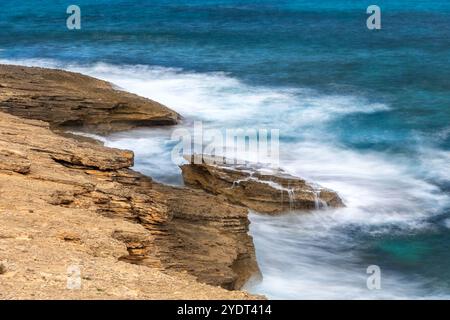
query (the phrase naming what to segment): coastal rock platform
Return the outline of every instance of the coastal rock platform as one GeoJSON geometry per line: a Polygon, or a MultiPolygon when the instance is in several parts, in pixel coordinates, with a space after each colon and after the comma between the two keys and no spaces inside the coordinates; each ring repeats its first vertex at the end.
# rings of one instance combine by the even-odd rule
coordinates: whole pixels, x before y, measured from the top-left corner
{"type": "Polygon", "coordinates": [[[76,127],[94,133],[102,134],[131,129],[137,127],[175,124],[179,121],[180,115],[159,103],[115,88],[110,83],[77,73],[50,69],[5,65],[0,65],[0,110],[21,117],[45,121],[50,123],[53,128],[65,128],[76,127]]]}
{"type": "Polygon", "coordinates": [[[60,299],[69,298],[153,298],[157,299],[188,298],[203,299],[252,298],[246,293],[221,289],[239,289],[251,276],[259,274],[252,240],[248,233],[247,209],[229,204],[221,199],[201,191],[178,188],[157,184],[147,177],[129,169],[133,162],[133,152],[107,148],[100,145],[61,136],[52,132],[48,123],[36,120],[21,119],[0,112],[0,260],[3,270],[0,276],[0,298],[60,299]],[[80,270],[82,288],[77,290],[66,289],[67,269],[74,266],[80,270]]]}
{"type": "Polygon", "coordinates": [[[224,199],[199,190],[162,185],[131,169],[134,163],[134,155],[131,151],[106,148],[96,140],[67,133],[66,129],[73,127],[95,133],[108,133],[140,126],[168,125],[177,123],[181,116],[159,103],[115,89],[109,83],[79,74],[57,70],[0,65],[0,288],[0,299],[260,299],[239,290],[247,280],[260,275],[256,260],[252,238],[248,235],[249,225],[247,208],[229,203],[224,199]],[[79,274],[80,288],[70,288],[68,281],[79,274]]]}
{"type": "Polygon", "coordinates": [[[337,193],[333,191],[308,182],[300,178],[288,174],[281,169],[275,170],[269,169],[252,164],[241,165],[209,164],[204,162],[200,164],[189,163],[181,166],[184,181],[187,186],[202,189],[212,194],[224,196],[231,203],[244,206],[260,213],[275,214],[297,210],[311,210],[331,207],[336,208],[343,207],[344,203],[337,193]]]}

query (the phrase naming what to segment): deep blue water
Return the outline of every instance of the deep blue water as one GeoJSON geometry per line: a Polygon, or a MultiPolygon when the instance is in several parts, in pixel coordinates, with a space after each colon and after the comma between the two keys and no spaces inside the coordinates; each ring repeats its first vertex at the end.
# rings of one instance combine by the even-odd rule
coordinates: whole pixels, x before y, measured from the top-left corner
{"type": "MultiPolygon", "coordinates": [[[[203,0],[179,1],[83,0],[71,1],[3,0],[0,4],[0,58],[4,62],[57,67],[80,71],[112,81],[126,89],[158,100],[179,111],[188,118],[209,121],[213,127],[247,126],[280,128],[284,168],[340,191],[349,206],[346,210],[316,216],[293,215],[270,220],[254,215],[252,229],[265,282],[250,289],[274,297],[302,298],[313,297],[342,297],[423,297],[450,296],[450,214],[449,210],[450,166],[450,1],[363,0],[285,1],[209,1],[203,0]],[[369,292],[365,287],[365,268],[370,264],[380,265],[386,283],[379,292],[369,292]],[[67,7],[70,3],[80,5],[82,13],[82,31],[68,31],[65,24],[67,7]],[[382,8],[382,31],[369,31],[366,27],[366,7],[373,3],[382,8]]],[[[174,166],[162,163],[171,146],[167,141],[167,132],[155,134],[140,130],[110,137],[108,143],[133,149],[137,155],[138,168],[165,182],[180,174],[174,166]],[[153,159],[154,154],[164,158],[159,161],[153,159]]]]}

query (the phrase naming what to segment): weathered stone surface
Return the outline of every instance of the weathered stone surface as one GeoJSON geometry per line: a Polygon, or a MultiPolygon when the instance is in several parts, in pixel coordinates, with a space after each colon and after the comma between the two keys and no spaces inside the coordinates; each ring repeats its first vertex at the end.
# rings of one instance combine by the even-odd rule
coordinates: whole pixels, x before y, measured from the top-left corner
{"type": "Polygon", "coordinates": [[[31,164],[26,155],[16,151],[12,150],[5,150],[0,148],[0,170],[6,171],[10,171],[18,173],[25,174],[29,173],[31,164]]]}
{"type": "Polygon", "coordinates": [[[146,126],[176,124],[180,118],[178,114],[157,102],[122,91],[114,89],[110,83],[80,74],[58,70],[17,66],[0,65],[0,110],[21,117],[46,121],[54,127],[77,127],[97,133],[105,133],[130,129],[139,126],[146,126]]]}
{"type": "Polygon", "coordinates": [[[232,290],[241,288],[250,277],[259,277],[260,273],[257,265],[252,238],[248,234],[249,228],[248,212],[245,208],[227,203],[223,198],[207,194],[203,191],[172,187],[161,185],[155,185],[155,189],[167,196],[166,204],[172,217],[171,223],[167,225],[167,234],[158,234],[155,240],[163,266],[173,268],[177,270],[187,270],[196,275],[200,281],[211,284],[219,283],[222,287],[232,290]],[[171,241],[166,241],[169,235],[171,241]]]}
{"type": "Polygon", "coordinates": [[[129,169],[133,162],[133,153],[56,135],[43,121],[21,119],[0,112],[0,155],[5,161],[0,171],[0,261],[8,261],[8,271],[0,277],[0,298],[160,298],[198,298],[251,298],[246,293],[230,292],[206,284],[232,289],[238,288],[252,275],[258,273],[252,241],[248,233],[248,222],[245,209],[228,203],[221,198],[198,190],[180,189],[156,184],[149,178],[129,169]],[[83,278],[82,290],[66,290],[67,268],[74,264],[81,267],[83,278]]]}
{"type": "Polygon", "coordinates": [[[239,166],[208,164],[196,164],[190,163],[181,166],[184,181],[187,186],[196,187],[217,195],[222,195],[232,203],[244,206],[261,213],[275,214],[291,210],[309,210],[327,207],[340,207],[345,206],[336,192],[308,183],[304,180],[290,175],[280,170],[276,171],[269,171],[249,165],[239,166]]]}
{"type": "Polygon", "coordinates": [[[0,261],[0,275],[2,275],[6,273],[7,271],[7,267],[5,263],[0,261]]]}

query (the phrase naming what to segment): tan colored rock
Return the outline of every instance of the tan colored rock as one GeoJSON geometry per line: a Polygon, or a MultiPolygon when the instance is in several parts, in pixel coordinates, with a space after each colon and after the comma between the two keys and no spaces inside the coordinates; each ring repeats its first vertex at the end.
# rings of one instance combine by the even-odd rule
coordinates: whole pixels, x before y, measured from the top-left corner
{"type": "Polygon", "coordinates": [[[6,150],[0,148],[0,170],[6,171],[10,171],[18,173],[25,174],[29,173],[31,164],[27,157],[19,152],[12,150],[6,150]]]}
{"type": "Polygon", "coordinates": [[[248,235],[249,227],[248,212],[245,208],[227,203],[223,198],[207,194],[203,191],[171,187],[160,185],[155,185],[155,189],[167,196],[167,205],[172,218],[171,223],[167,225],[167,233],[158,234],[155,240],[161,259],[163,266],[177,270],[187,270],[196,275],[201,282],[212,284],[219,284],[223,287],[231,290],[240,289],[251,277],[260,277],[260,272],[256,260],[255,252],[252,238],[248,235]]]}
{"type": "Polygon", "coordinates": [[[245,209],[228,203],[219,197],[209,195],[203,191],[174,188],[157,184],[149,178],[129,169],[133,162],[133,154],[128,151],[106,148],[100,145],[57,135],[42,121],[21,119],[0,112],[0,149],[7,159],[13,159],[0,170],[0,258],[8,261],[8,272],[0,276],[0,299],[177,299],[246,299],[252,297],[240,291],[230,292],[218,287],[237,290],[251,276],[258,273],[252,240],[248,233],[248,221],[245,209]],[[81,290],[67,290],[67,271],[70,266],[79,267],[83,278],[81,290]],[[28,170],[18,170],[12,164],[21,159],[30,166],[28,170]]]}
{"type": "Polygon", "coordinates": [[[1,262],[0,260],[0,275],[2,275],[6,273],[7,271],[7,266],[5,262],[1,262]]]}
{"type": "Polygon", "coordinates": [[[102,133],[125,130],[141,126],[148,126],[176,124],[181,117],[175,112],[157,102],[115,89],[110,83],[80,74],[58,70],[5,65],[0,65],[0,110],[21,117],[46,121],[54,127],[80,127],[91,132],[102,133]]]}
{"type": "Polygon", "coordinates": [[[304,180],[290,175],[281,170],[275,171],[268,171],[263,168],[259,168],[254,165],[246,165],[240,166],[209,164],[204,162],[200,164],[189,163],[181,166],[184,181],[187,186],[199,188],[216,195],[222,195],[232,203],[244,206],[261,213],[275,214],[293,210],[310,210],[328,207],[343,207],[344,204],[336,192],[308,183],[304,180]]]}
{"type": "Polygon", "coordinates": [[[79,243],[81,243],[81,236],[78,234],[74,232],[68,231],[63,231],[59,234],[59,238],[64,241],[79,243]]]}

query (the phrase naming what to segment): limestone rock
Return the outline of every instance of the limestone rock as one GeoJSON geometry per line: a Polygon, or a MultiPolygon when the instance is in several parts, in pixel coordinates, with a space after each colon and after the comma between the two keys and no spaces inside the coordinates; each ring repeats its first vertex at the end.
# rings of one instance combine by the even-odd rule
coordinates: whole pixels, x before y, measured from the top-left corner
{"type": "Polygon", "coordinates": [[[107,148],[100,145],[62,136],[51,131],[45,122],[34,120],[25,120],[0,112],[0,157],[5,161],[0,171],[0,258],[15,262],[11,278],[0,277],[0,298],[198,298],[251,298],[242,292],[229,292],[209,286],[237,289],[251,276],[258,273],[253,244],[248,232],[247,209],[229,203],[224,199],[199,190],[183,189],[160,185],[149,178],[128,168],[133,162],[133,152],[107,148]],[[67,267],[75,263],[82,269],[88,280],[83,280],[82,292],[73,293],[65,289],[67,267]],[[42,271],[48,275],[43,280],[42,271]],[[120,287],[129,288],[115,292],[120,287]]]}
{"type": "Polygon", "coordinates": [[[281,170],[271,171],[252,165],[239,166],[210,164],[204,162],[200,164],[189,163],[181,166],[185,185],[199,188],[216,195],[222,195],[232,203],[244,206],[261,213],[275,214],[292,210],[310,210],[328,207],[343,207],[344,205],[337,193],[331,190],[316,186],[301,179],[290,175],[281,170]]]}
{"type": "Polygon", "coordinates": [[[8,269],[6,263],[1,261],[0,262],[0,275],[2,275],[6,273],[8,269]]]}
{"type": "Polygon", "coordinates": [[[3,149],[0,148],[0,170],[16,172],[16,173],[25,174],[29,173],[30,171],[31,164],[26,155],[16,151],[3,149]]]}
{"type": "Polygon", "coordinates": [[[175,112],[157,102],[122,91],[114,89],[110,83],[80,74],[58,70],[5,65],[0,65],[0,110],[20,117],[47,121],[54,127],[75,127],[98,133],[105,133],[130,129],[135,127],[176,124],[181,117],[175,112]]]}
{"type": "Polygon", "coordinates": [[[239,289],[252,277],[259,277],[260,273],[256,260],[255,251],[252,238],[248,235],[249,227],[248,212],[245,208],[227,203],[223,198],[207,194],[203,191],[172,187],[161,185],[155,185],[155,189],[167,196],[167,205],[172,218],[171,224],[167,224],[167,232],[158,234],[155,240],[160,255],[166,257],[161,260],[164,266],[180,270],[187,270],[195,274],[200,281],[210,284],[219,284],[223,287],[232,290],[239,289]]]}
{"type": "Polygon", "coordinates": [[[64,241],[70,242],[81,243],[81,236],[78,234],[74,232],[68,231],[63,231],[59,234],[59,238],[64,241]]]}

